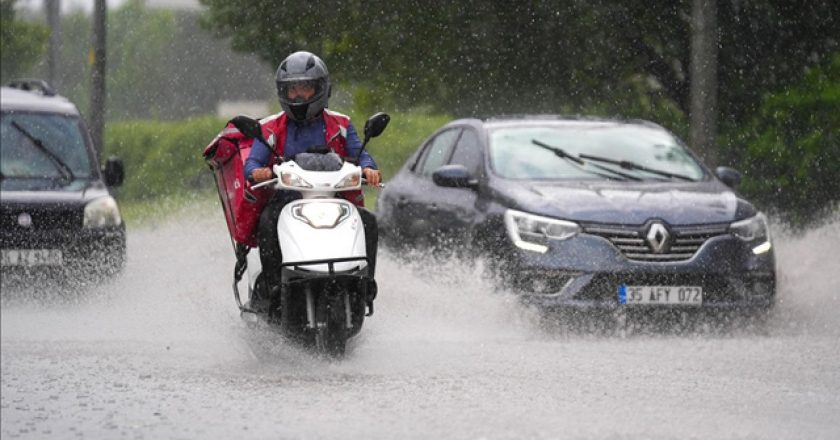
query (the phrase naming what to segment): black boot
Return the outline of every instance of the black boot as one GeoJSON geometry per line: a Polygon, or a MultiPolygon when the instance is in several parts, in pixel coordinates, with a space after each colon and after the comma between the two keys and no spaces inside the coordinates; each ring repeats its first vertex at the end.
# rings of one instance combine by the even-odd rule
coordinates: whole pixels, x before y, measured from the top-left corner
{"type": "Polygon", "coordinates": [[[267,284],[265,273],[261,272],[256,279],[251,295],[248,306],[250,309],[258,313],[265,313],[268,309],[268,292],[270,288],[267,284]]]}
{"type": "Polygon", "coordinates": [[[241,280],[242,276],[247,268],[247,255],[250,251],[250,247],[240,243],[236,243],[235,248],[236,263],[235,264],[235,280],[237,281],[241,280]]]}
{"type": "Polygon", "coordinates": [[[373,315],[374,311],[373,302],[377,295],[378,287],[375,278],[375,273],[377,257],[378,241],[378,231],[377,220],[374,214],[366,209],[360,207],[359,211],[365,231],[366,241],[366,253],[368,257],[368,277],[365,300],[368,310],[367,316],[373,315]]]}

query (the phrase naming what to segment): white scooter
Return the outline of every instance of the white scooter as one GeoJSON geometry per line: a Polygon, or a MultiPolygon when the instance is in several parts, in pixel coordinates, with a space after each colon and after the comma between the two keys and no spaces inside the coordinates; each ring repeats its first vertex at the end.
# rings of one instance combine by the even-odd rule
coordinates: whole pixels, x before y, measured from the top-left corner
{"type": "MultiPolygon", "coordinates": [[[[365,229],[357,207],[352,203],[337,196],[338,192],[360,190],[363,182],[361,167],[328,151],[298,154],[295,158],[273,166],[275,178],[255,185],[251,188],[273,185],[278,189],[300,191],[302,198],[285,204],[278,218],[277,229],[282,258],[281,267],[249,269],[249,292],[252,299],[256,288],[266,289],[268,305],[265,312],[259,312],[241,304],[237,285],[234,281],[235,299],[243,313],[253,313],[272,325],[277,325],[289,337],[315,347],[318,352],[337,357],[344,354],[347,339],[359,333],[367,310],[372,314],[376,285],[370,272],[370,261],[366,251],[365,229]],[[280,280],[280,286],[258,286],[259,271],[276,270],[274,278],[280,280]]],[[[365,123],[362,151],[370,139],[382,133],[390,119],[387,114],[377,113],[365,123]]],[[[234,122],[240,131],[259,140],[263,136],[258,121],[241,118],[234,122]]]]}

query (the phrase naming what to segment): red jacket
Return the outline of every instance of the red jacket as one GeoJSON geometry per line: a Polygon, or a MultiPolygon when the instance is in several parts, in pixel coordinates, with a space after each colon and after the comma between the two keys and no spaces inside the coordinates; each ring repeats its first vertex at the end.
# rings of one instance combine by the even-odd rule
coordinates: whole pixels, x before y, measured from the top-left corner
{"type": "MultiPolygon", "coordinates": [[[[216,180],[229,229],[235,241],[253,247],[257,246],[257,227],[262,210],[275,192],[274,188],[266,187],[253,190],[244,175],[244,163],[249,155],[253,139],[247,138],[234,127],[230,123],[205,150],[204,155],[216,173],[216,180]],[[239,160],[228,160],[239,150],[239,160]]],[[[325,122],[325,144],[342,157],[346,157],[346,134],[351,119],[346,115],[325,109],[322,116],[325,122]]],[[[288,118],[285,112],[261,119],[264,137],[278,156],[283,156],[288,118]]],[[[365,206],[362,190],[341,192],[340,196],[361,207],[365,206]]]]}

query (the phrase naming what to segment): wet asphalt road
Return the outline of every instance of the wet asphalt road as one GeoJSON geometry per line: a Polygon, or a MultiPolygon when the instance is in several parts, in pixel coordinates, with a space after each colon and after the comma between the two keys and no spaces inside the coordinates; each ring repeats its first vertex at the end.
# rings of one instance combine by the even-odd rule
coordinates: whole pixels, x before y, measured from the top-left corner
{"type": "Polygon", "coordinates": [[[382,255],[378,308],[342,362],[328,362],[283,343],[267,331],[248,327],[238,316],[229,287],[232,255],[221,215],[214,208],[129,230],[129,261],[124,275],[105,285],[75,288],[72,292],[42,292],[3,280],[0,351],[0,438],[136,439],[416,438],[493,439],[524,438],[673,439],[840,439],[840,289],[835,277],[840,270],[840,220],[797,236],[778,232],[776,246],[780,275],[779,306],[768,324],[735,328],[701,323],[691,330],[639,328],[629,333],[540,328],[534,312],[521,309],[509,295],[495,292],[478,277],[479,269],[454,265],[448,275],[398,263],[392,255],[382,255]]]}

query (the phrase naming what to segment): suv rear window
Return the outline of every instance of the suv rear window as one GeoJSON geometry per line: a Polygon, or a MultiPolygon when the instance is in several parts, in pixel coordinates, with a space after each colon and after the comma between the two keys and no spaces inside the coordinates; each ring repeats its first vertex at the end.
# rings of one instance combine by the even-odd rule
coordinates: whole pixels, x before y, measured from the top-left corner
{"type": "Polygon", "coordinates": [[[86,179],[92,177],[92,162],[78,117],[59,114],[15,112],[4,112],[0,117],[0,170],[4,179],[49,179],[73,177],[86,179]],[[30,137],[40,140],[42,149],[30,137]]]}

